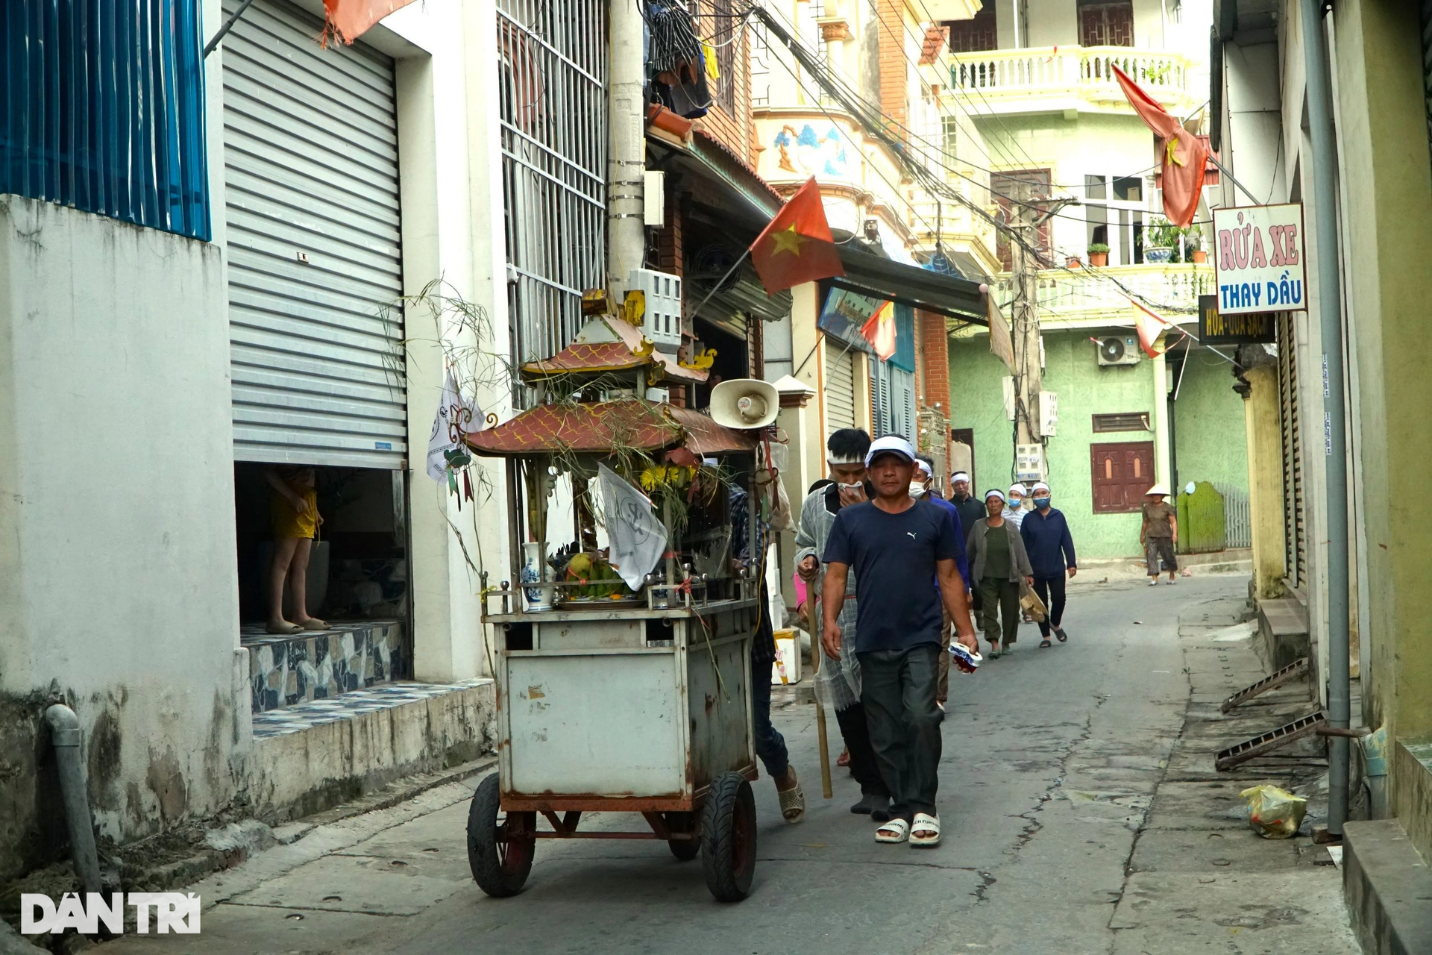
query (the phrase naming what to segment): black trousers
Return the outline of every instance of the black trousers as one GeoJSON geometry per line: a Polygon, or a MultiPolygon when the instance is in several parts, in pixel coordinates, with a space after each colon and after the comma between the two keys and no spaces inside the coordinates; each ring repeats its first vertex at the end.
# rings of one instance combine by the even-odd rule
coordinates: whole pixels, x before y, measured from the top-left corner
{"type": "Polygon", "coordinates": [[[941,714],[936,704],[939,644],[922,644],[906,650],[878,650],[861,653],[862,700],[868,720],[870,739],[881,775],[892,796],[891,816],[913,821],[915,812],[935,814],[938,785],[938,768],[942,751],[941,714]]]}
{"type": "Polygon", "coordinates": [[[1033,586],[1035,593],[1046,606],[1048,613],[1044,621],[1039,622],[1039,628],[1042,635],[1047,638],[1051,632],[1051,628],[1059,628],[1066,603],[1066,574],[1061,574],[1055,577],[1036,577],[1033,586]]]}
{"type": "Polygon", "coordinates": [[[867,715],[863,705],[858,702],[837,712],[836,717],[841,735],[850,757],[849,763],[851,774],[860,786],[863,795],[882,795],[887,797],[891,794],[882,777],[871,742],[867,715]]]}

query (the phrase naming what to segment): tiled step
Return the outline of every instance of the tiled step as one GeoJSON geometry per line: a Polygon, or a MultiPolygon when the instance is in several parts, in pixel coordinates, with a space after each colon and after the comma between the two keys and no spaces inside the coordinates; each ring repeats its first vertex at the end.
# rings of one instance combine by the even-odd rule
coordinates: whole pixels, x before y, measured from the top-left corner
{"type": "Polygon", "coordinates": [[[328,631],[281,635],[269,635],[261,625],[243,626],[240,633],[241,644],[248,652],[253,715],[312,701],[333,699],[343,694],[387,683],[409,672],[402,622],[391,620],[334,622],[328,631]]]}
{"type": "Polygon", "coordinates": [[[454,684],[434,684],[411,682],[394,682],[344,693],[331,699],[319,699],[286,706],[253,715],[253,734],[255,739],[264,739],[302,731],[326,724],[351,719],[363,715],[421,702],[491,684],[491,679],[474,679],[454,684]]]}

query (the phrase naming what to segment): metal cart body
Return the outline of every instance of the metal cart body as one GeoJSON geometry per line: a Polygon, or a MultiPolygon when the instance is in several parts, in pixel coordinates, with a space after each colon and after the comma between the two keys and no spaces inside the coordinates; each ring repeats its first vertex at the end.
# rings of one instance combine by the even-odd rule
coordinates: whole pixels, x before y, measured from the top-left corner
{"type": "Polygon", "coordinates": [[[757,611],[755,600],[726,600],[691,609],[545,612],[493,615],[487,619],[498,625],[499,757],[502,808],[506,811],[564,812],[569,811],[693,812],[713,779],[728,771],[756,779],[750,696],[750,652],[757,611]]]}

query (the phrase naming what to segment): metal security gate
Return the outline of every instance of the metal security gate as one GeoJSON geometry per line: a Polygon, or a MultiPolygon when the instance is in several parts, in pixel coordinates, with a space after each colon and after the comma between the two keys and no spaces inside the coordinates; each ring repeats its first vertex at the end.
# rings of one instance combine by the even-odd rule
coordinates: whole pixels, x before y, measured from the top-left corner
{"type": "Polygon", "coordinates": [[[582,325],[581,294],[584,289],[605,286],[605,220],[608,137],[606,90],[608,75],[606,5],[598,0],[497,0],[500,83],[500,111],[509,296],[513,363],[549,356],[567,345],[582,325]]]}
{"type": "MultiPolygon", "coordinates": [[[[223,44],[226,214],[235,457],[239,460],[399,468],[406,456],[406,407],[396,112],[393,60],[362,45],[318,44],[323,22],[286,0],[257,0],[243,15],[223,44]]],[[[226,14],[237,8],[237,0],[223,0],[226,14]]]]}
{"type": "Polygon", "coordinates": [[[825,358],[824,395],[826,418],[826,437],[839,429],[857,427],[856,406],[854,388],[854,354],[850,346],[831,336],[824,341],[825,358]]]}
{"type": "Polygon", "coordinates": [[[1306,529],[1302,461],[1302,449],[1295,349],[1294,318],[1285,314],[1278,317],[1279,380],[1283,462],[1286,575],[1294,587],[1302,587],[1306,579],[1306,529]]]}

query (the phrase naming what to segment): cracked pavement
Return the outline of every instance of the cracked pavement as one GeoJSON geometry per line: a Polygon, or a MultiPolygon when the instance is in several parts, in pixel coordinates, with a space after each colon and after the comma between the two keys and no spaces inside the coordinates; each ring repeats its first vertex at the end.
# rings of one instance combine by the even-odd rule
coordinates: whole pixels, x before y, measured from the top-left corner
{"type": "MultiPolygon", "coordinates": [[[[466,801],[478,779],[441,786],[406,804],[319,829],[195,887],[206,903],[201,940],[131,936],[111,944],[115,951],[425,953],[510,947],[544,952],[699,953],[998,953],[1060,955],[1208,952],[1355,955],[1337,869],[1318,865],[1309,840],[1263,841],[1246,826],[1238,791],[1257,782],[1306,783],[1322,769],[1315,751],[1222,776],[1212,770],[1213,751],[1308,711],[1305,689],[1289,688],[1225,718],[1217,716],[1217,701],[1264,675],[1249,644],[1217,636],[1238,618],[1246,577],[1185,578],[1177,588],[1126,583],[1072,590],[1065,623],[1070,643],[1039,651],[1036,628],[1024,625],[1016,651],[967,676],[953,672],[939,791],[944,844],[933,851],[875,844],[872,823],[847,811],[860,794],[845,770],[833,768],[835,799],[821,799],[813,707],[790,704],[775,711],[806,791],[809,812],[800,826],[783,825],[769,779],[755,784],[761,827],[754,894],[738,906],[712,902],[697,862],[679,863],[660,842],[542,841],[526,891],[511,900],[486,899],[468,876],[464,851],[466,801]]],[[[594,828],[641,828],[635,817],[592,816],[594,828]]],[[[830,719],[832,759],[841,745],[830,719]]]]}

